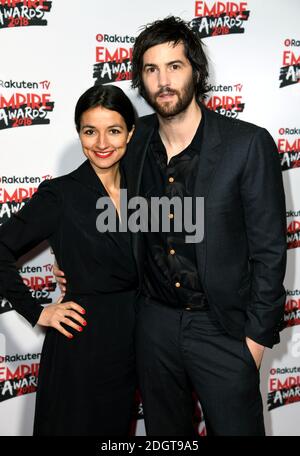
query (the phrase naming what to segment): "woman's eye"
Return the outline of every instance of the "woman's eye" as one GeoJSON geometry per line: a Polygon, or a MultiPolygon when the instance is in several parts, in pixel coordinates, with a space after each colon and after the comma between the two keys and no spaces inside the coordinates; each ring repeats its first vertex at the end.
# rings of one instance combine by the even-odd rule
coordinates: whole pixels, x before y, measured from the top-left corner
{"type": "Polygon", "coordinates": [[[87,130],[86,131],[85,129],[84,134],[89,136],[93,134],[94,132],[94,130],[90,129],[87,130]]]}
{"type": "Polygon", "coordinates": [[[110,129],[111,133],[115,135],[120,133],[120,130],[116,129],[111,129],[111,131],[110,129]]]}

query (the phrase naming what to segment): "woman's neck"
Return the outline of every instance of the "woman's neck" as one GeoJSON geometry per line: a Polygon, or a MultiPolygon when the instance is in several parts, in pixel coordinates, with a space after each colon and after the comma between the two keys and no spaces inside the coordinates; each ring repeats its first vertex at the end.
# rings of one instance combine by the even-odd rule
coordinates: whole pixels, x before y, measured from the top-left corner
{"type": "Polygon", "coordinates": [[[116,163],[114,166],[107,169],[99,169],[92,165],[98,177],[108,192],[109,193],[119,189],[120,187],[120,179],[121,175],[120,174],[119,163],[116,163]]]}

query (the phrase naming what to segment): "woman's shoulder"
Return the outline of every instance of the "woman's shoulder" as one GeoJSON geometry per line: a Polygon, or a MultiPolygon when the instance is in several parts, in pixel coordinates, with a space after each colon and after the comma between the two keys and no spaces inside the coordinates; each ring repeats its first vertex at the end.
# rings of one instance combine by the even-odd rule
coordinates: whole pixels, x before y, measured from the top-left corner
{"type": "Polygon", "coordinates": [[[74,176],[76,176],[80,171],[84,164],[82,164],[77,168],[66,174],[52,178],[46,179],[39,185],[39,189],[44,190],[53,190],[51,191],[62,190],[64,186],[65,187],[72,184],[74,181],[74,176]]]}
{"type": "Polygon", "coordinates": [[[69,179],[68,175],[64,175],[58,177],[52,178],[48,178],[41,182],[38,188],[38,193],[45,192],[50,192],[54,193],[59,192],[61,191],[63,186],[65,186],[69,179]]]}

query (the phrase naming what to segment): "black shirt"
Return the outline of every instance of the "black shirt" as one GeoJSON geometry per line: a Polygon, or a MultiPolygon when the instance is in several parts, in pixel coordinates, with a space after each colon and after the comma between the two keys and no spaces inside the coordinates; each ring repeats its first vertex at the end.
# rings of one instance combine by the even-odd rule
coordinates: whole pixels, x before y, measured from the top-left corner
{"type": "MultiPolygon", "coordinates": [[[[176,211],[172,212],[172,205],[169,217],[170,223],[170,232],[163,232],[160,216],[159,232],[151,232],[151,213],[150,202],[152,197],[165,197],[169,198],[178,197],[183,201],[183,197],[193,197],[203,132],[203,117],[193,139],[188,147],[167,162],[167,153],[159,134],[157,126],[150,143],[143,170],[141,195],[148,200],[149,210],[149,230],[144,235],[146,246],[146,258],[142,293],[169,306],[176,307],[187,307],[203,309],[207,309],[208,305],[204,294],[197,267],[195,243],[185,243],[186,230],[183,222],[181,232],[175,232],[174,227],[176,211]]],[[[152,215],[158,217],[157,213],[152,215]]]]}

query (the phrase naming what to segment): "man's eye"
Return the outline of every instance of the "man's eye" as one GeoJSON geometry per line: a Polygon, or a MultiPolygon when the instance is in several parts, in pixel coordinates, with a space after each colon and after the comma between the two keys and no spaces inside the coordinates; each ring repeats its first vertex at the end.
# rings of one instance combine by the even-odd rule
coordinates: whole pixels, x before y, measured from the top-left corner
{"type": "Polygon", "coordinates": [[[120,130],[116,129],[111,129],[110,132],[115,135],[119,134],[120,132],[120,130]]]}

